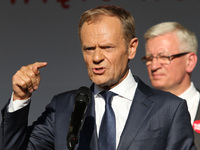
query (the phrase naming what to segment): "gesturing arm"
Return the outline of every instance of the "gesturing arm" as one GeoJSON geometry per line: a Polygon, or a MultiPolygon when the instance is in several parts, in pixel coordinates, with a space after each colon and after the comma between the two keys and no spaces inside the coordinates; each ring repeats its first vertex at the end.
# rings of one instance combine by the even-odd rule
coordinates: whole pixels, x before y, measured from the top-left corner
{"type": "MultiPolygon", "coordinates": [[[[2,127],[2,144],[5,150],[13,149],[20,149],[26,139],[27,137],[27,128],[28,118],[29,106],[31,105],[20,106],[15,110],[9,112],[8,109],[9,104],[7,104],[3,110],[2,113],[3,118],[2,127]]],[[[17,71],[15,75],[13,76],[12,81],[13,93],[11,102],[12,102],[14,106],[17,101],[19,102],[30,98],[33,92],[33,91],[37,90],[40,83],[40,74],[39,69],[46,66],[48,64],[45,62],[36,62],[36,63],[21,67],[21,69],[17,71]]]]}

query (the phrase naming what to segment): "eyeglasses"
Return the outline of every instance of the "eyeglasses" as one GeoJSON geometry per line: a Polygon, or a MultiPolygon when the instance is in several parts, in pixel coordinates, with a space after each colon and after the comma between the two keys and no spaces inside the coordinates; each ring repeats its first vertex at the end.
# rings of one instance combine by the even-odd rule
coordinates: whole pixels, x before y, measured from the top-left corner
{"type": "Polygon", "coordinates": [[[151,65],[154,58],[156,58],[159,63],[163,65],[168,65],[172,62],[170,61],[173,60],[175,58],[183,56],[191,52],[186,52],[177,54],[173,55],[167,56],[162,55],[154,56],[145,56],[140,59],[146,62],[146,65],[151,65]]]}

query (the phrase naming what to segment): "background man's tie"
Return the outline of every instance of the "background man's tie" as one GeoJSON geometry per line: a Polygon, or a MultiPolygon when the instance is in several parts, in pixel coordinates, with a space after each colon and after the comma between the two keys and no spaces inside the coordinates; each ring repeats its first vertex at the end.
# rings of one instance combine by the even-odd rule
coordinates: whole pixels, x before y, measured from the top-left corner
{"type": "Polygon", "coordinates": [[[104,91],[100,93],[104,98],[105,102],[105,111],[102,120],[99,133],[99,142],[100,150],[116,150],[116,126],[115,115],[113,110],[111,106],[111,100],[113,96],[117,95],[117,94],[110,91],[104,91]]]}

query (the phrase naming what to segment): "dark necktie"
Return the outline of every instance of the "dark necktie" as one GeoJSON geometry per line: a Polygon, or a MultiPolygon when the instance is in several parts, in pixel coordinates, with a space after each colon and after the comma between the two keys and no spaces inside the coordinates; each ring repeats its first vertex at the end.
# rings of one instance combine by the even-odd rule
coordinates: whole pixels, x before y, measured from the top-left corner
{"type": "Polygon", "coordinates": [[[105,111],[102,120],[99,133],[99,142],[100,150],[116,150],[116,126],[115,115],[113,110],[111,106],[111,100],[113,96],[117,95],[117,94],[110,91],[104,91],[100,93],[103,97],[105,101],[105,111]]]}

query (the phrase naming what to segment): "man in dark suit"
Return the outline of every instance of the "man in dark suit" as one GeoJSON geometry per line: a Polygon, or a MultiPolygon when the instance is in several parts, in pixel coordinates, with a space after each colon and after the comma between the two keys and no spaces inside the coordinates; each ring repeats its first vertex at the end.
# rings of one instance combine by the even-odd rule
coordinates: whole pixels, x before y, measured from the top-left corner
{"type": "Polygon", "coordinates": [[[194,33],[190,31],[182,25],[176,22],[163,22],[153,26],[148,29],[144,35],[146,42],[146,56],[141,59],[146,60],[146,64],[152,86],[158,89],[170,92],[186,100],[191,118],[191,123],[193,126],[195,138],[195,143],[198,149],[200,150],[200,108],[199,104],[200,100],[200,94],[196,88],[195,88],[194,84],[191,80],[192,71],[195,67],[197,63],[197,50],[198,48],[197,39],[194,33]]]}
{"type": "MultiPolygon", "coordinates": [[[[83,56],[88,70],[89,78],[93,81],[93,85],[91,86],[92,98],[85,115],[85,122],[79,135],[78,142],[75,148],[77,150],[149,150],[195,150],[194,140],[192,127],[190,123],[190,117],[187,108],[186,101],[179,98],[172,94],[157,90],[151,88],[142,82],[137,76],[133,76],[128,66],[129,61],[134,58],[138,44],[138,40],[135,36],[135,26],[133,17],[129,12],[119,7],[113,6],[102,6],[86,11],[82,16],[79,25],[79,35],[81,43],[83,56]],[[103,91],[109,93],[114,92],[115,94],[109,102],[105,104],[103,91]],[[110,117],[105,123],[104,120],[109,113],[110,117]],[[114,121],[106,126],[101,124],[114,121]],[[112,133],[112,138],[106,138],[111,136],[112,133]]],[[[31,93],[37,89],[40,81],[39,69],[47,65],[47,63],[42,63],[38,62],[21,68],[13,77],[13,95],[9,103],[3,110],[3,146],[5,150],[13,149],[18,150],[31,149],[42,150],[46,149],[51,150],[68,150],[66,141],[70,120],[74,104],[74,98],[76,94],[76,90],[66,92],[56,95],[41,116],[30,128],[27,128],[28,115],[30,104],[31,93]]]]}

